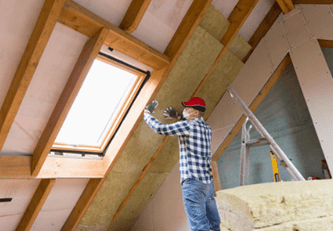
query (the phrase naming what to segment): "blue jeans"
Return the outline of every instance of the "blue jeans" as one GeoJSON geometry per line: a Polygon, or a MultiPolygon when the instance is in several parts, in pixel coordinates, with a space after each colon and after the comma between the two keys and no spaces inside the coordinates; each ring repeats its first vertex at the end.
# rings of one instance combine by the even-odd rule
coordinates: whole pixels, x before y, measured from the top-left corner
{"type": "Polygon", "coordinates": [[[189,178],[184,181],[182,185],[182,191],[183,199],[185,210],[187,214],[188,220],[188,224],[190,231],[210,231],[208,230],[220,231],[220,219],[214,196],[214,183],[209,184],[205,184],[193,178],[189,178]]]}

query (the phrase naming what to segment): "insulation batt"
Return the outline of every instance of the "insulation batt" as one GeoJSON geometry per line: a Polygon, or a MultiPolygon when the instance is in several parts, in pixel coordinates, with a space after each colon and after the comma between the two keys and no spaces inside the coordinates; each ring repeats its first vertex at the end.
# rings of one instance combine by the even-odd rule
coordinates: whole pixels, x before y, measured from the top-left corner
{"type": "Polygon", "coordinates": [[[333,230],[333,180],[315,180],[313,181],[298,181],[290,182],[268,183],[238,187],[217,192],[218,206],[221,219],[221,230],[244,231],[260,230],[261,231],[316,231],[333,230]]]}

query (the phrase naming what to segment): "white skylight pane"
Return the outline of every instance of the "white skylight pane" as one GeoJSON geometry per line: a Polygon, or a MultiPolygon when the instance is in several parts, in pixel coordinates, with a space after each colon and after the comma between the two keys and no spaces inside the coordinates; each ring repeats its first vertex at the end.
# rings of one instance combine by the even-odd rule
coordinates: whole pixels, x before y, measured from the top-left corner
{"type": "Polygon", "coordinates": [[[78,94],[62,127],[56,139],[55,143],[64,143],[72,145],[85,145],[94,146],[99,145],[108,131],[110,124],[115,118],[114,118],[132,86],[137,76],[128,72],[98,60],[95,60],[78,94]]]}

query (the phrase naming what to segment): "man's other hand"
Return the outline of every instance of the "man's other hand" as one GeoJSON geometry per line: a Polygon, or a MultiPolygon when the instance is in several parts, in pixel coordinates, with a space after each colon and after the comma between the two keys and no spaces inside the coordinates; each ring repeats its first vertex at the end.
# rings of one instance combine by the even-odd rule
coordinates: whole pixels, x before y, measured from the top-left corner
{"type": "Polygon", "coordinates": [[[181,118],[181,116],[174,108],[170,107],[168,108],[166,108],[163,113],[163,115],[166,120],[171,119],[176,119],[180,120],[181,118]]]}

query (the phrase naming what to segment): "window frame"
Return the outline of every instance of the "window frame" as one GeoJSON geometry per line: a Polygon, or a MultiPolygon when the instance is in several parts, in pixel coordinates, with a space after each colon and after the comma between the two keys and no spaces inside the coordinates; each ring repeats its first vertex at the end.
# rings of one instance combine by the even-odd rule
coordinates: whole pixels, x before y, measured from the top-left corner
{"type": "Polygon", "coordinates": [[[127,111],[129,110],[145,80],[148,74],[148,72],[141,71],[124,62],[117,61],[117,59],[112,59],[106,56],[99,54],[95,59],[118,68],[124,70],[137,76],[137,77],[129,91],[129,94],[125,97],[124,102],[120,107],[117,112],[113,120],[108,128],[108,130],[105,134],[103,139],[100,145],[89,145],[83,144],[75,146],[64,143],[58,142],[54,142],[50,151],[57,152],[75,153],[76,154],[80,153],[85,154],[95,154],[104,155],[106,149],[112,138],[115,134],[122,121],[126,115],[127,111]]]}

